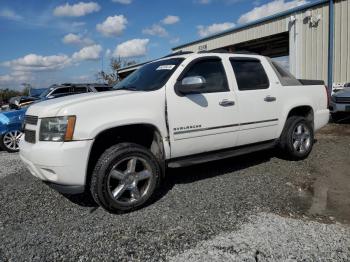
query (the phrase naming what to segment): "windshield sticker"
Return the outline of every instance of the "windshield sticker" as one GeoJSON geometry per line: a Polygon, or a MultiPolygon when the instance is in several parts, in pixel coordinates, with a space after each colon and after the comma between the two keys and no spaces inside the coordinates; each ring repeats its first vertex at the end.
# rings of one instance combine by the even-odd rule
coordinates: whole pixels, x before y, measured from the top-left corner
{"type": "Polygon", "coordinates": [[[171,70],[176,66],[174,65],[163,65],[159,66],[156,70],[171,70]]]}

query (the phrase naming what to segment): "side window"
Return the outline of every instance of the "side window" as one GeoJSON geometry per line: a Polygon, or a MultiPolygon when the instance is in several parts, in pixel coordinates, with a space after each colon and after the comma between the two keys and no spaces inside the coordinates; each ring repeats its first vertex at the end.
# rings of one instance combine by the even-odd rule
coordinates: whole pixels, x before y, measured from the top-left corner
{"type": "Polygon", "coordinates": [[[73,93],[76,94],[84,93],[88,92],[86,87],[75,86],[74,88],[73,86],[73,93]]]}
{"type": "Polygon", "coordinates": [[[258,59],[246,58],[231,58],[230,60],[238,85],[238,89],[242,91],[249,90],[265,89],[269,88],[269,81],[265,71],[261,63],[258,59]]]}
{"type": "Polygon", "coordinates": [[[51,95],[56,97],[56,96],[64,94],[70,93],[70,88],[68,87],[64,87],[66,88],[59,88],[54,91],[51,95]]]}
{"type": "Polygon", "coordinates": [[[188,77],[195,76],[199,76],[203,77],[206,81],[205,86],[201,93],[225,92],[229,91],[226,74],[224,68],[220,59],[210,59],[206,60],[201,60],[192,65],[188,71],[182,76],[182,79],[188,77]]]}

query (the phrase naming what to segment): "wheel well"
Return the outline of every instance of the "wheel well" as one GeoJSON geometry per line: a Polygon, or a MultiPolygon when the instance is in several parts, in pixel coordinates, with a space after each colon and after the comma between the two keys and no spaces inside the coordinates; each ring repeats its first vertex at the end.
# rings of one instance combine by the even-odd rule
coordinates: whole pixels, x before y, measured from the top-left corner
{"type": "Polygon", "coordinates": [[[314,113],[312,107],[308,106],[300,106],[292,109],[289,113],[287,117],[287,119],[292,116],[300,116],[305,117],[313,126],[314,120],[314,113]]]}
{"type": "Polygon", "coordinates": [[[146,124],[136,124],[130,125],[117,127],[108,129],[103,131],[96,136],[90,152],[89,160],[88,164],[87,173],[86,184],[89,185],[91,176],[94,168],[99,158],[103,153],[107,149],[112,146],[121,142],[126,142],[135,143],[143,146],[147,148],[155,155],[158,160],[160,164],[162,169],[165,168],[165,157],[163,144],[161,135],[157,128],[152,125],[146,124]]]}

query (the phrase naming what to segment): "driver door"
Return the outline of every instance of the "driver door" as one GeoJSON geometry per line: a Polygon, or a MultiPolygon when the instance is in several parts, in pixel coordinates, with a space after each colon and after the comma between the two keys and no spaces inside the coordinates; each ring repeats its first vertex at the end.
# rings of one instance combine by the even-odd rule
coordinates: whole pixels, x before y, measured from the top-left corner
{"type": "Polygon", "coordinates": [[[177,84],[187,82],[182,80],[188,77],[201,77],[205,80],[205,84],[198,93],[186,94],[182,94],[176,91],[175,88],[167,88],[167,103],[171,148],[171,153],[172,157],[178,157],[232,147],[236,145],[237,132],[239,128],[238,121],[238,111],[235,94],[230,90],[229,83],[227,79],[225,67],[228,68],[228,65],[224,65],[220,57],[206,57],[204,58],[198,58],[189,63],[177,80],[177,84]]]}

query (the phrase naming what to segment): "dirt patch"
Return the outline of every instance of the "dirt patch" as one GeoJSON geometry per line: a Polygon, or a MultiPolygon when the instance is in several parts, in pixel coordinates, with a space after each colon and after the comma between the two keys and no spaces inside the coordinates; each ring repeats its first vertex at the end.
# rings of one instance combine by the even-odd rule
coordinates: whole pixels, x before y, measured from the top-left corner
{"type": "Polygon", "coordinates": [[[306,191],[311,198],[311,205],[307,213],[312,216],[322,216],[344,223],[350,223],[350,140],[346,137],[350,137],[350,124],[329,124],[318,132],[316,137],[327,140],[327,146],[322,150],[326,157],[319,161],[313,161],[312,166],[313,175],[312,176],[314,180],[310,186],[306,191]],[[336,145],[336,140],[338,144],[341,140],[341,145],[336,145]]]}
{"type": "Polygon", "coordinates": [[[337,161],[331,165],[327,165],[327,163],[320,163],[320,165],[316,167],[319,177],[312,186],[312,203],[309,212],[312,215],[322,215],[332,217],[341,222],[346,223],[350,223],[350,162],[340,162],[337,161]]]}
{"type": "Polygon", "coordinates": [[[324,135],[339,136],[350,136],[350,124],[339,124],[333,123],[335,124],[330,124],[318,131],[317,135],[320,136],[324,135]]]}

